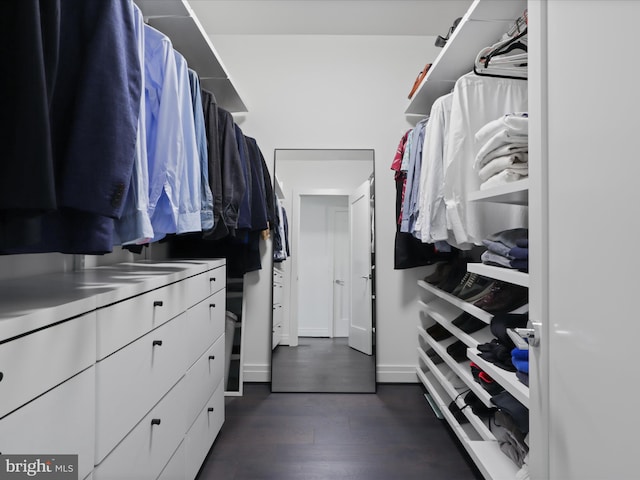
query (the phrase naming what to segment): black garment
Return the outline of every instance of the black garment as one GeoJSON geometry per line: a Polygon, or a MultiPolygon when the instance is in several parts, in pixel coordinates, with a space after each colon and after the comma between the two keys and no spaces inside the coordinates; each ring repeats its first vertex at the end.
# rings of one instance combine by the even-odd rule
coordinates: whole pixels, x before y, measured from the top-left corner
{"type": "MultiPolygon", "coordinates": [[[[394,269],[405,269],[418,267],[432,264],[452,257],[452,253],[437,252],[433,244],[423,243],[419,239],[415,238],[412,234],[400,231],[400,225],[397,223],[394,250],[394,269]]],[[[405,176],[401,175],[396,180],[396,219],[400,217],[402,202],[402,190],[405,176]]]]}
{"type": "MultiPolygon", "coordinates": [[[[127,0],[60,0],[59,56],[54,81],[49,75],[54,69],[54,61],[47,62],[36,79],[41,89],[43,80],[48,89],[55,84],[46,101],[49,105],[52,163],[41,165],[42,160],[37,161],[28,175],[43,191],[34,195],[35,203],[29,200],[26,205],[44,209],[57,208],[43,218],[41,241],[30,246],[13,249],[6,253],[60,252],[74,254],[95,254],[111,252],[114,220],[121,215],[132,173],[136,145],[142,74],[139,62],[132,4],[127,0]],[[51,203],[51,184],[55,185],[55,204],[51,203]]],[[[45,13],[42,22],[47,52],[54,51],[55,26],[56,2],[42,1],[40,13],[45,13]]],[[[34,137],[19,137],[28,143],[44,140],[37,153],[48,156],[47,143],[43,129],[45,114],[42,98],[36,111],[38,135],[34,137]]],[[[20,170],[1,177],[10,183],[7,193],[14,202],[23,194],[20,170]]],[[[22,102],[20,106],[31,123],[33,114],[22,102]]],[[[16,158],[8,158],[9,162],[24,161],[21,150],[16,158]]],[[[35,7],[33,1],[13,3],[35,7]]],[[[15,20],[3,12],[3,22],[15,20]]],[[[16,38],[9,42],[9,48],[16,47],[16,38]]],[[[27,195],[34,188],[27,186],[27,195]]],[[[31,13],[39,13],[33,7],[31,13]]]]}
{"type": "Polygon", "coordinates": [[[265,192],[265,199],[267,219],[270,229],[273,229],[275,224],[277,215],[275,207],[275,201],[272,180],[265,160],[259,148],[258,151],[260,157],[263,173],[265,192]]]}
{"type": "Polygon", "coordinates": [[[250,163],[248,147],[244,134],[238,125],[234,123],[235,137],[243,175],[246,187],[239,206],[237,224],[236,228],[251,230],[252,216],[252,204],[253,184],[252,171],[250,163]]]}
{"type": "Polygon", "coordinates": [[[56,208],[54,177],[54,164],[50,126],[50,108],[59,58],[60,0],[21,0],[2,3],[2,14],[0,18],[0,49],[4,72],[0,77],[0,118],[3,126],[0,132],[0,144],[3,150],[0,159],[0,248],[9,248],[36,243],[40,238],[40,227],[41,215],[56,208]]]}
{"type": "Polygon", "coordinates": [[[242,165],[237,143],[233,117],[228,111],[218,107],[218,133],[220,144],[222,183],[222,221],[227,227],[230,233],[237,228],[239,209],[247,187],[243,172],[242,165]]]}
{"type": "Polygon", "coordinates": [[[221,222],[222,214],[222,178],[220,145],[218,134],[218,109],[215,96],[210,92],[201,88],[201,93],[207,141],[208,163],[208,179],[213,198],[214,230],[205,233],[205,237],[211,235],[213,238],[224,237],[228,232],[223,222],[221,222]]]}
{"type": "Polygon", "coordinates": [[[265,190],[265,180],[263,170],[263,158],[259,148],[255,139],[249,137],[245,137],[246,142],[248,149],[248,157],[251,170],[252,179],[251,216],[251,228],[255,231],[261,231],[268,229],[267,201],[265,190]]]}

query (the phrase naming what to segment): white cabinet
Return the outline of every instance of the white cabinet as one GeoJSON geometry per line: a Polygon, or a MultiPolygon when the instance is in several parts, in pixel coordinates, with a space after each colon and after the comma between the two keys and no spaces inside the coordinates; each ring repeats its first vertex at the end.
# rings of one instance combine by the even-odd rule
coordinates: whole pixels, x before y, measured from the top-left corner
{"type": "Polygon", "coordinates": [[[107,479],[144,478],[193,479],[224,421],[224,401],[221,387],[224,365],[225,264],[223,260],[127,263],[75,272],[53,274],[0,283],[0,451],[4,453],[37,454],[78,454],[79,478],[107,479]],[[209,407],[215,409],[204,425],[193,429],[198,420],[209,407]],[[194,454],[193,432],[207,431],[199,435],[198,453],[194,454]],[[185,465],[186,456],[200,459],[198,465],[185,465]]]}
{"type": "Polygon", "coordinates": [[[273,295],[272,310],[273,308],[272,327],[272,349],[275,349],[281,342],[283,335],[283,318],[284,320],[283,309],[284,283],[284,275],[282,271],[279,267],[274,265],[273,272],[273,283],[272,287],[273,295]]]}
{"type": "MultiPolygon", "coordinates": [[[[437,414],[446,420],[486,479],[514,480],[519,468],[501,449],[488,421],[476,415],[471,408],[465,406],[464,395],[468,389],[487,407],[493,407],[490,394],[474,378],[471,372],[471,362],[475,363],[528,409],[530,402],[529,388],[518,380],[515,373],[508,372],[481,358],[478,353],[477,346],[493,339],[489,326],[493,316],[485,311],[423,281],[418,281],[420,296],[420,319],[418,327],[418,361],[417,374],[428,393],[427,397],[437,414]],[[488,325],[472,333],[466,333],[451,322],[464,312],[468,313],[488,325]],[[436,339],[426,331],[436,324],[450,335],[447,339],[436,339]],[[462,416],[454,415],[449,408],[454,403],[462,409],[462,416]],[[462,354],[447,347],[461,341],[462,354]]],[[[408,106],[406,114],[428,115],[435,99],[450,92],[459,77],[471,71],[477,54],[481,48],[495,44],[529,5],[526,0],[506,2],[498,0],[475,0],[431,68],[408,106]]],[[[529,197],[529,179],[468,194],[468,201],[527,206],[529,197]]],[[[480,264],[468,264],[468,271],[487,277],[529,288],[529,275],[518,271],[480,264]]],[[[515,311],[521,313],[528,311],[528,305],[515,311]]]]}

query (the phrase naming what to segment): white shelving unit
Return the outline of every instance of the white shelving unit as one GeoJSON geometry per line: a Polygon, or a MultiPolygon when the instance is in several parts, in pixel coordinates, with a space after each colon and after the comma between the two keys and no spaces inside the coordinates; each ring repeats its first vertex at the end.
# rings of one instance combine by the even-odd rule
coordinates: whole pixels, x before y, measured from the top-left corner
{"type": "MultiPolygon", "coordinates": [[[[515,373],[504,370],[480,357],[477,347],[494,339],[488,326],[468,335],[451,322],[464,311],[490,325],[493,315],[424,281],[419,280],[420,322],[418,326],[418,359],[417,376],[427,390],[430,402],[439,415],[446,420],[486,479],[497,480],[515,480],[519,467],[502,452],[497,441],[484,422],[466,408],[462,410],[470,421],[461,425],[447,407],[454,400],[460,407],[464,406],[463,398],[458,398],[461,381],[487,406],[491,408],[491,395],[474,379],[470,369],[470,362],[475,363],[525,406],[529,406],[529,389],[517,379],[515,373]],[[447,347],[460,339],[467,347],[467,361],[458,362],[447,353],[447,347]],[[453,335],[438,342],[427,333],[427,328],[438,323],[453,335]],[[428,354],[431,349],[444,361],[436,364],[428,354]]],[[[527,7],[527,0],[475,0],[431,68],[406,109],[406,115],[428,115],[435,99],[451,91],[459,77],[472,71],[476,55],[481,49],[498,41],[527,7]]],[[[498,203],[524,206],[528,205],[529,179],[470,194],[468,200],[476,202],[498,203]]],[[[529,286],[529,274],[513,270],[480,264],[468,264],[468,271],[487,277],[525,287],[529,286]]],[[[528,304],[512,312],[523,313],[528,312],[528,304]]]]}
{"type": "Polygon", "coordinates": [[[142,12],[146,22],[169,37],[175,49],[183,55],[189,66],[198,73],[203,88],[213,93],[219,106],[233,113],[247,112],[247,108],[239,94],[212,43],[187,0],[134,0],[142,12]]]}
{"type": "Polygon", "coordinates": [[[498,41],[514,22],[524,11],[527,7],[527,0],[475,0],[462,19],[440,54],[434,62],[405,110],[405,114],[423,116],[429,113],[433,102],[439,97],[451,91],[457,79],[463,75],[472,71],[476,56],[479,50],[498,41]]]}
{"type": "Polygon", "coordinates": [[[528,206],[529,179],[526,178],[521,180],[503,185],[500,185],[490,189],[470,193],[468,197],[468,201],[499,203],[528,206]]]}
{"type": "Polygon", "coordinates": [[[467,269],[469,272],[476,273],[483,276],[492,278],[525,287],[529,287],[529,273],[521,272],[517,270],[479,263],[471,263],[467,265],[467,269]]]}

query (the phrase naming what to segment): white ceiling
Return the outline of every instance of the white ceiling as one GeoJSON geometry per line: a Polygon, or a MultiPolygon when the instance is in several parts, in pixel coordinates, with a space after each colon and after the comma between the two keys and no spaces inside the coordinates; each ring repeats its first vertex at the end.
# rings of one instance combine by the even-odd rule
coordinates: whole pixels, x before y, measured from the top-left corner
{"type": "Polygon", "coordinates": [[[190,4],[209,35],[230,34],[282,34],[345,35],[425,35],[430,36],[445,35],[456,17],[461,17],[466,11],[473,0],[189,0],[190,4]]]}

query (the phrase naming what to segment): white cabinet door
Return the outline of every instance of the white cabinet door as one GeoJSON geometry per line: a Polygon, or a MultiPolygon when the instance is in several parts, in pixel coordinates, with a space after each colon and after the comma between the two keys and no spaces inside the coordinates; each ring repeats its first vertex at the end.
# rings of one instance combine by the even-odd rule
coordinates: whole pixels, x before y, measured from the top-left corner
{"type": "Polygon", "coordinates": [[[634,278],[640,267],[640,257],[634,253],[640,234],[640,201],[638,148],[640,99],[638,87],[637,20],[640,16],[640,1],[609,1],[605,2],[548,0],[541,2],[529,1],[531,94],[541,97],[532,102],[530,144],[539,151],[530,151],[531,193],[531,318],[541,326],[541,347],[533,349],[532,369],[539,371],[530,391],[538,393],[532,405],[532,479],[590,480],[638,478],[637,437],[640,420],[633,410],[638,372],[636,360],[640,326],[638,319],[638,281],[634,278]]]}

